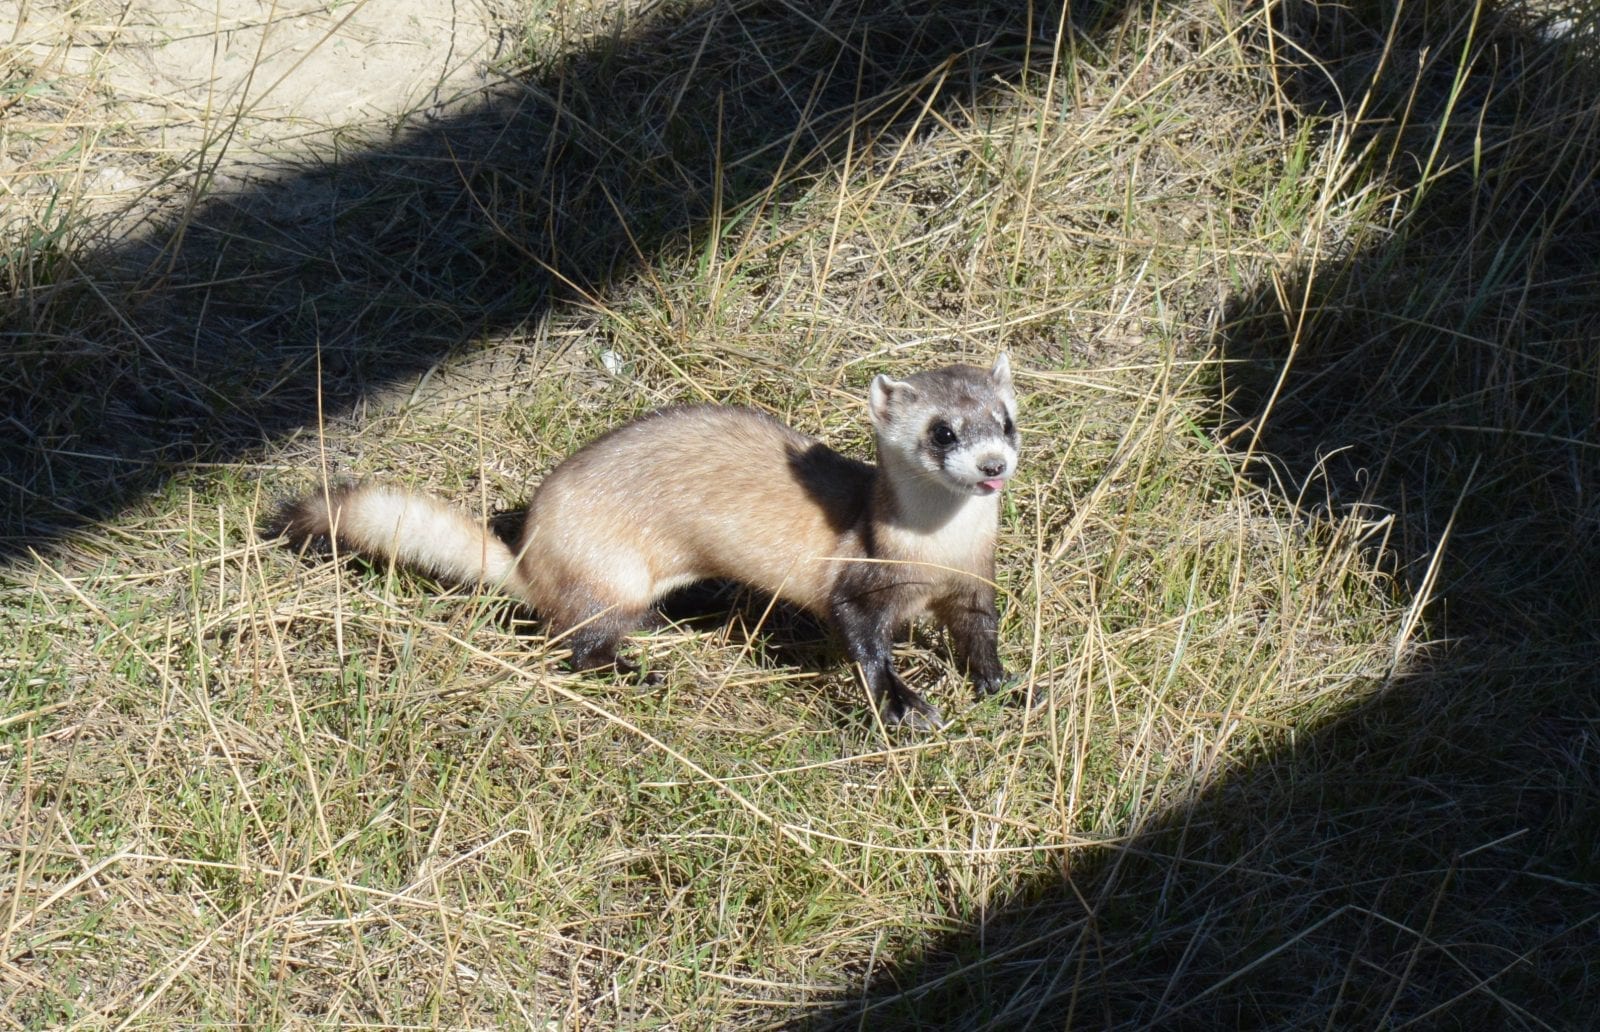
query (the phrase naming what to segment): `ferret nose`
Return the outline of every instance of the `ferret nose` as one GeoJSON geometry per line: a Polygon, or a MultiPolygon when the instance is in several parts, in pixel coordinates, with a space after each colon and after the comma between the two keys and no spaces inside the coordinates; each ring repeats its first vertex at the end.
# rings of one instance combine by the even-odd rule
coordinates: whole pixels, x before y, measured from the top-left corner
{"type": "Polygon", "coordinates": [[[978,464],[978,468],[985,476],[992,477],[997,477],[1003,475],[1006,470],[1006,464],[1004,460],[992,459],[978,464]]]}

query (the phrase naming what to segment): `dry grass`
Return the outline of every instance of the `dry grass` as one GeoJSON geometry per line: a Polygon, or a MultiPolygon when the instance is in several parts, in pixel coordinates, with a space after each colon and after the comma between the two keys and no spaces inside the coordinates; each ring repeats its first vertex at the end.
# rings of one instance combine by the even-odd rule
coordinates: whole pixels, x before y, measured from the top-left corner
{"type": "Polygon", "coordinates": [[[199,1024],[582,1028],[1575,1027],[1590,1019],[1600,857],[1595,762],[1597,306],[1599,124],[1583,34],[1539,34],[1529,14],[1417,7],[1392,21],[1379,5],[1177,3],[1081,9],[892,0],[876,5],[659,4],[608,21],[579,3],[536,12],[508,81],[421,127],[366,126],[241,195],[192,194],[192,168],[163,170],[136,234],[86,203],[68,155],[110,160],[117,99],[7,54],[6,411],[0,613],[0,1026],[29,1028],[199,1024]],[[691,398],[758,405],[863,456],[862,392],[871,375],[990,355],[1005,346],[1020,370],[1025,456],[1000,543],[1004,655],[1045,704],[973,703],[933,635],[915,636],[900,662],[955,721],[939,735],[879,734],[833,644],[747,598],[638,641],[662,687],[564,675],[509,605],[383,568],[302,560],[258,531],[273,502],[329,474],[383,475],[496,513],[580,442],[639,411],[691,398]]]}

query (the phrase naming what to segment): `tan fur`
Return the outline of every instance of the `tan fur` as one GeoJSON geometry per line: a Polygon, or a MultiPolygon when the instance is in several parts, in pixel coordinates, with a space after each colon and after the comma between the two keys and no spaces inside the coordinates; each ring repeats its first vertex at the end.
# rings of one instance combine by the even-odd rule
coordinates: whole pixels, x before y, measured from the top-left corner
{"type": "Polygon", "coordinates": [[[738,581],[797,604],[839,627],[858,662],[870,666],[869,689],[892,698],[898,714],[914,709],[937,715],[889,670],[885,623],[901,625],[930,608],[948,613],[964,605],[960,647],[980,653],[983,690],[991,690],[1002,672],[994,655],[993,559],[1001,482],[1012,473],[1016,456],[1009,369],[1002,355],[991,372],[959,365],[902,380],[875,379],[871,407],[882,466],[849,459],[758,411],[712,406],[665,409],[626,423],[576,452],[547,476],[532,499],[514,550],[465,513],[422,495],[372,483],[313,493],[286,508],[282,527],[293,541],[333,538],[349,549],[413,566],[449,580],[498,587],[523,599],[545,620],[552,635],[568,635],[575,667],[610,665],[619,637],[643,622],[654,602],[677,587],[708,578],[738,581]],[[928,443],[944,415],[964,426],[974,418],[971,447],[928,443]]]}
{"type": "Polygon", "coordinates": [[[822,445],[761,414],[741,409],[700,407],[664,410],[622,427],[584,448],[548,476],[531,503],[520,548],[528,601],[540,612],[561,616],[574,595],[588,595],[603,603],[631,610],[645,607],[672,588],[700,579],[733,578],[825,615],[834,566],[827,558],[862,554],[851,530],[871,477],[870,467],[831,454],[844,484],[818,484],[795,472],[796,461],[822,445]]]}
{"type": "Polygon", "coordinates": [[[312,538],[332,539],[361,554],[392,557],[396,562],[454,582],[503,586],[514,594],[525,594],[526,588],[511,551],[484,527],[454,507],[430,497],[381,484],[369,483],[335,487],[326,492],[315,492],[290,505],[282,515],[282,530],[297,542],[312,538]]]}
{"type": "Polygon", "coordinates": [[[516,553],[465,513],[428,496],[370,482],[311,494],[292,505],[283,522],[291,538],[334,537],[350,550],[393,560],[451,581],[504,587],[562,630],[609,607],[632,612],[642,610],[673,588],[698,580],[724,577],[752,585],[825,616],[838,559],[864,555],[855,524],[873,480],[872,466],[845,458],[760,412],[705,406],[661,410],[624,425],[579,450],[548,475],[531,502],[516,553]]]}

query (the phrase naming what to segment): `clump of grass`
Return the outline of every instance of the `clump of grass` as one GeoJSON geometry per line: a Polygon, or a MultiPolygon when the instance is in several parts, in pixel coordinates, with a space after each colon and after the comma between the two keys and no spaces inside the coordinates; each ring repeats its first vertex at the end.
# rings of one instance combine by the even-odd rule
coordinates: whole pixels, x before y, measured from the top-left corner
{"type": "Polygon", "coordinates": [[[17,313],[37,299],[20,377],[36,391],[5,530],[16,545],[0,579],[0,1012],[23,1027],[197,1022],[573,1027],[1425,1026],[1493,1013],[1505,1023],[1571,1025],[1595,1002],[1580,980],[1594,909],[1588,587],[1594,361],[1583,350],[1588,273],[1560,271],[1589,241],[1585,78],[1513,15],[1262,10],[1229,3],[1079,10],[903,3],[803,17],[779,4],[673,5],[611,23],[574,3],[529,31],[530,73],[475,115],[342,156],[246,197],[192,204],[167,235],[88,253],[64,217],[62,259],[10,284],[17,313]],[[914,634],[900,663],[955,720],[938,735],[882,734],[836,650],[811,627],[742,598],[637,641],[662,686],[562,674],[546,641],[509,604],[386,567],[300,558],[258,531],[274,501],[332,475],[385,476],[492,514],[517,507],[541,475],[581,442],[652,406],[698,400],[757,405],[861,457],[869,453],[861,396],[871,375],[989,356],[1004,346],[1020,373],[1025,454],[999,543],[1003,655],[1040,704],[972,703],[937,637],[914,634]],[[74,373],[57,362],[76,339],[98,350],[74,373]]]}

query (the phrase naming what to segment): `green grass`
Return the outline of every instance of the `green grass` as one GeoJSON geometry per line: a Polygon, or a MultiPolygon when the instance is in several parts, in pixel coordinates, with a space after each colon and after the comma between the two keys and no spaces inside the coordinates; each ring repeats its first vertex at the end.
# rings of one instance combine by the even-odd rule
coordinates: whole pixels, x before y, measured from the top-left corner
{"type": "Polygon", "coordinates": [[[1597,924],[1594,738],[1597,232],[1595,107],[1583,36],[1540,39],[1534,14],[1424,5],[1273,8],[1216,0],[1034,13],[1032,47],[1022,46],[1013,5],[883,3],[824,32],[780,6],[676,3],[610,23],[577,3],[527,30],[527,112],[496,103],[414,140],[373,124],[235,205],[153,189],[152,238],[97,237],[135,221],[76,201],[64,155],[121,136],[45,134],[63,94],[117,127],[116,99],[8,53],[26,147],[8,142],[5,347],[13,365],[0,589],[0,1027],[332,1026],[565,1028],[1580,1027],[1599,1004],[1589,976],[1597,924]],[[1017,368],[1025,449],[999,542],[1003,656],[1042,704],[973,703],[936,633],[917,632],[899,656],[905,676],[954,719],[940,734],[881,733],[835,645],[749,598],[635,641],[663,685],[561,673],[550,647],[510,604],[378,565],[300,557],[260,531],[274,503],[331,475],[383,476],[491,513],[516,507],[559,458],[604,429],[663,403],[704,400],[757,405],[857,456],[869,454],[863,395],[872,375],[990,356],[1003,346],[1017,368]],[[484,145],[508,124],[524,134],[509,157],[484,145]]]}

